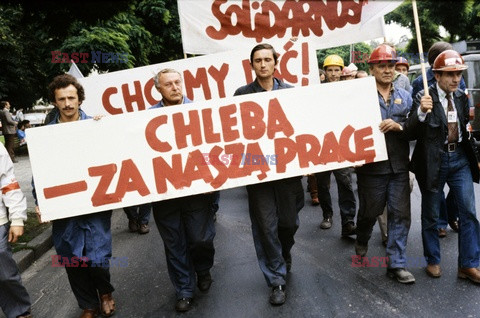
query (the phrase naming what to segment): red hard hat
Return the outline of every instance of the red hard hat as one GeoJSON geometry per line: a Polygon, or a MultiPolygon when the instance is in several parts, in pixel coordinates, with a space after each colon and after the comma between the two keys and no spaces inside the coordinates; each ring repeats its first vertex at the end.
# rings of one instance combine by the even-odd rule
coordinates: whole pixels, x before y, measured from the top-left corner
{"type": "Polygon", "coordinates": [[[457,52],[453,50],[446,50],[439,54],[435,60],[433,66],[433,71],[459,71],[467,69],[468,67],[464,62],[463,57],[457,52]]]}
{"type": "Polygon", "coordinates": [[[382,44],[373,50],[367,63],[370,64],[375,63],[379,63],[383,61],[394,62],[398,61],[397,60],[396,53],[395,49],[390,46],[385,44],[382,44]]]}
{"type": "Polygon", "coordinates": [[[403,57],[398,57],[398,61],[397,59],[396,65],[403,65],[407,67],[407,71],[409,68],[409,64],[407,59],[403,57]]]}

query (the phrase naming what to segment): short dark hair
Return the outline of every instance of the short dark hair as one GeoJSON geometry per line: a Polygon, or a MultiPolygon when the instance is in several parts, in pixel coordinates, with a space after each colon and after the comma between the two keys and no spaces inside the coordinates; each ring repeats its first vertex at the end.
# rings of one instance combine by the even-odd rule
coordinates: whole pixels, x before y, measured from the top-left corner
{"type": "Polygon", "coordinates": [[[18,123],[18,128],[20,129],[25,126],[29,123],[31,122],[28,120],[23,120],[18,123]]]}
{"type": "Polygon", "coordinates": [[[69,74],[63,74],[55,77],[52,82],[48,86],[48,97],[51,102],[55,102],[55,90],[65,88],[71,85],[73,85],[77,90],[78,97],[80,105],[85,99],[85,94],[83,86],[78,82],[76,78],[69,74]]]}
{"type": "Polygon", "coordinates": [[[272,52],[273,56],[275,64],[275,65],[277,64],[278,56],[277,52],[275,50],[272,45],[266,43],[262,43],[255,46],[252,50],[250,56],[250,63],[253,64],[253,57],[255,52],[261,50],[265,49],[273,51],[272,52]]]}
{"type": "Polygon", "coordinates": [[[4,109],[8,102],[9,101],[0,101],[0,109],[4,109]]]}
{"type": "Polygon", "coordinates": [[[449,50],[453,49],[453,47],[450,43],[441,41],[434,43],[430,48],[428,52],[428,62],[432,68],[435,60],[438,56],[441,53],[447,50],[449,50]]]}

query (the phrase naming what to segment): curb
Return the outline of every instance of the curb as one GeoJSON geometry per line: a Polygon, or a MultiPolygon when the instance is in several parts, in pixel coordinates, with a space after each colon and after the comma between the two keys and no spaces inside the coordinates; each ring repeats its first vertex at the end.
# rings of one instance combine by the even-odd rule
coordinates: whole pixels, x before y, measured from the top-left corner
{"type": "Polygon", "coordinates": [[[24,271],[45,253],[53,246],[52,237],[51,224],[43,232],[27,243],[26,249],[19,251],[13,254],[13,257],[16,262],[20,272],[24,271]]]}

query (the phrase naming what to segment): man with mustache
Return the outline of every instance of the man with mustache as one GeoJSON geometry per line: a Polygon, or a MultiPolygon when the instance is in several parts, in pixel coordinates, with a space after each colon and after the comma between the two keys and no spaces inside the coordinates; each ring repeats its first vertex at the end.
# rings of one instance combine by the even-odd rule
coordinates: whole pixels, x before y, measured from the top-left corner
{"type": "MultiPolygon", "coordinates": [[[[96,317],[100,312],[106,317],[112,316],[115,312],[115,302],[112,297],[114,288],[110,282],[110,274],[108,262],[112,255],[111,216],[112,210],[55,220],[52,223],[52,239],[58,255],[63,261],[68,260],[68,264],[75,263],[79,265],[65,267],[71,288],[77,300],[79,307],[83,310],[81,318],[87,318],[96,317]]],[[[56,107],[58,111],[49,125],[58,124],[63,124],[80,120],[87,120],[92,119],[79,108],[85,98],[84,88],[74,77],[68,74],[56,76],[48,87],[48,96],[50,100],[56,107]]],[[[37,204],[36,213],[41,221],[41,211],[37,204]]],[[[33,189],[33,195],[36,201],[35,187],[32,181],[33,189]]],[[[70,145],[75,148],[75,142],[70,145]]]]}

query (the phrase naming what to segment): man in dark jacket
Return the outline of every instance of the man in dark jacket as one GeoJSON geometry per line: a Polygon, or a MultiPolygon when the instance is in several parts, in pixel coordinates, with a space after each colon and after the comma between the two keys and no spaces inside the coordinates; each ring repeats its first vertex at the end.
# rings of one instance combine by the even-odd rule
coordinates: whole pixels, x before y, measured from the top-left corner
{"type": "Polygon", "coordinates": [[[411,163],[411,169],[415,173],[422,195],[422,236],[424,252],[427,262],[426,273],[430,276],[436,278],[441,276],[440,259],[440,246],[437,231],[439,212],[445,183],[447,183],[456,200],[459,213],[459,242],[458,277],[467,278],[476,283],[480,283],[479,259],[480,255],[480,227],[476,216],[473,183],[479,181],[479,167],[473,148],[468,139],[469,135],[466,129],[469,119],[469,109],[467,97],[464,92],[458,89],[463,70],[467,68],[460,54],[452,50],[445,50],[435,60],[433,66],[436,83],[429,87],[429,96],[425,96],[421,91],[415,98],[406,129],[416,137],[417,141],[411,163]]]}
{"type": "MultiPolygon", "coordinates": [[[[300,177],[284,179],[247,186],[250,216],[252,224],[252,231],[256,252],[260,267],[268,284],[272,289],[269,300],[272,305],[282,305],[286,299],[285,289],[287,272],[290,271],[292,261],[290,251],[294,244],[294,235],[299,225],[298,213],[304,205],[304,195],[300,177]]],[[[235,95],[241,95],[293,87],[274,77],[278,57],[273,47],[268,44],[259,44],[252,49],[250,57],[250,63],[256,75],[255,81],[236,90],[235,95]]]]}
{"type": "MultiPolygon", "coordinates": [[[[212,278],[209,270],[213,267],[215,251],[214,244],[215,231],[212,192],[190,196],[152,202],[152,208],[155,222],[164,243],[165,255],[170,279],[175,289],[177,301],[174,309],[179,312],[185,312],[192,309],[193,300],[196,284],[200,291],[207,292],[212,284],[212,278]]],[[[155,87],[162,96],[162,100],[149,109],[153,109],[176,106],[193,102],[183,94],[183,84],[181,74],[173,69],[163,69],[156,74],[154,78],[155,87]]]]}
{"type": "MultiPolygon", "coordinates": [[[[334,170],[316,173],[315,176],[317,183],[317,189],[320,206],[323,212],[323,219],[319,227],[326,230],[331,228],[333,224],[333,207],[330,192],[331,175],[333,174],[336,180],[338,192],[338,204],[340,212],[342,225],[342,229],[341,233],[342,237],[350,236],[355,234],[355,228],[354,220],[356,212],[356,200],[352,185],[352,168],[348,167],[334,170]]],[[[326,57],[324,61],[323,68],[325,70],[327,83],[340,81],[341,75],[344,68],[344,60],[339,56],[334,54],[326,57]]]]}
{"type": "MultiPolygon", "coordinates": [[[[448,196],[443,195],[439,213],[439,219],[437,223],[438,235],[442,238],[447,235],[447,226],[449,225],[457,233],[459,229],[458,224],[458,212],[453,194],[449,191],[448,196]]],[[[435,43],[428,49],[428,61],[431,66],[440,53],[447,50],[452,50],[453,46],[447,42],[440,41],[435,43]]],[[[412,98],[415,98],[419,91],[423,90],[423,78],[421,74],[412,82],[412,98]]],[[[432,68],[429,68],[426,73],[427,81],[428,86],[434,85],[436,82],[435,76],[432,68]]],[[[459,87],[462,91],[466,91],[466,87],[464,79],[462,77],[459,84],[459,87]]]]}
{"type": "Polygon", "coordinates": [[[379,127],[381,132],[385,134],[385,139],[389,160],[366,164],[356,169],[357,177],[359,201],[359,209],[357,219],[357,239],[355,243],[356,255],[365,256],[368,249],[368,243],[377,217],[382,214],[385,206],[387,206],[387,241],[386,252],[389,259],[387,271],[388,276],[394,278],[399,282],[407,284],[416,282],[414,276],[405,269],[406,263],[406,251],[407,239],[411,222],[410,205],[410,194],[408,164],[409,160],[409,142],[403,130],[403,126],[411,107],[412,102],[409,92],[401,88],[395,87],[393,83],[395,71],[396,53],[394,49],[388,45],[382,44],[373,51],[368,62],[371,74],[375,77],[382,119],[379,127]]]}

